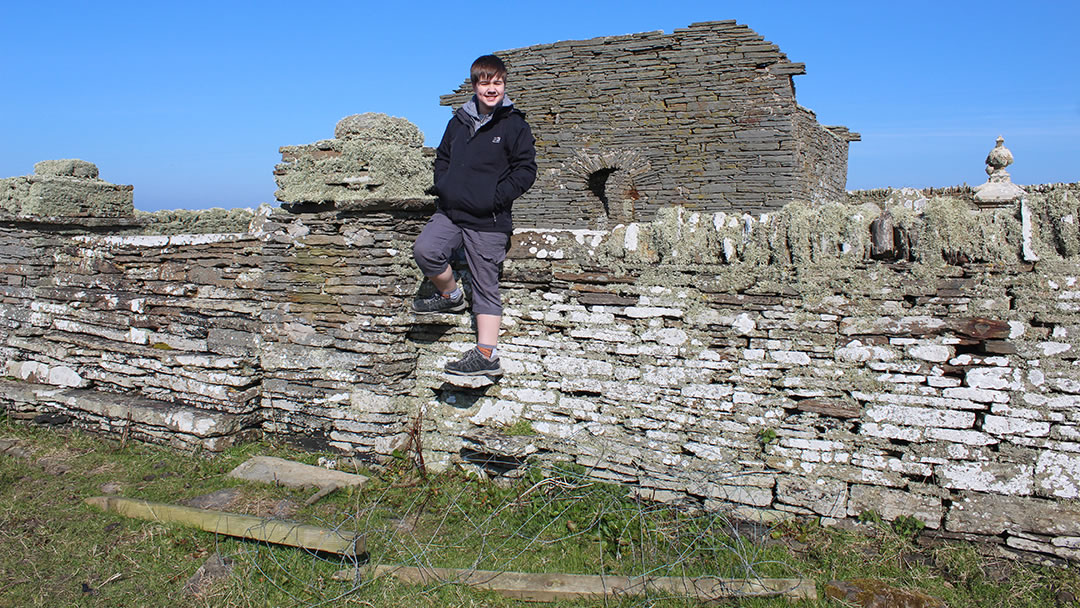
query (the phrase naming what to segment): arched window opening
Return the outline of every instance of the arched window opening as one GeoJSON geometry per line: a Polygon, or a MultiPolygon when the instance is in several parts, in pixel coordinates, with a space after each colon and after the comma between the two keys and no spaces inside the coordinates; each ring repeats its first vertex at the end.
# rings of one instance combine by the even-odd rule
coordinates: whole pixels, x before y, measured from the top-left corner
{"type": "Polygon", "coordinates": [[[609,177],[619,169],[612,167],[607,167],[596,170],[590,173],[587,179],[587,186],[590,192],[602,202],[606,214],[610,215],[609,199],[606,190],[609,177]]]}

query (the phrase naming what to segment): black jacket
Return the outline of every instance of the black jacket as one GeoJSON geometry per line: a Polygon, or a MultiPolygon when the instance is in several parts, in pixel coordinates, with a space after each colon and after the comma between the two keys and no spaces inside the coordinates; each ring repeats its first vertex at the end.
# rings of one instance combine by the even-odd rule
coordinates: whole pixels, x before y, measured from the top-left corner
{"type": "Polygon", "coordinates": [[[434,179],[438,209],[457,225],[485,232],[512,232],[511,218],[512,202],[530,188],[536,178],[535,140],[522,112],[512,107],[498,107],[490,120],[473,133],[473,119],[462,109],[458,109],[450,120],[436,152],[434,179]]]}

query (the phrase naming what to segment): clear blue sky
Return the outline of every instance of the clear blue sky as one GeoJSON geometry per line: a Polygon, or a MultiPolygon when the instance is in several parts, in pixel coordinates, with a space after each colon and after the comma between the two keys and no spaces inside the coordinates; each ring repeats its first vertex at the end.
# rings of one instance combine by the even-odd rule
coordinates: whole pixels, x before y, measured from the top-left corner
{"type": "Polygon", "coordinates": [[[544,2],[212,2],[43,2],[6,2],[0,25],[0,177],[30,174],[39,159],[80,158],[98,164],[103,180],[135,186],[135,205],[141,209],[247,207],[274,201],[273,167],[279,160],[278,147],[330,138],[340,117],[373,110],[407,118],[423,129],[429,145],[437,143],[450,112],[437,99],[463,82],[471,59],[488,52],[555,41],[680,28],[697,21],[736,19],[778,45],[792,61],[806,63],[807,74],[795,78],[798,103],[815,111],[823,124],[843,124],[864,137],[851,145],[848,187],[939,186],[984,182],[983,159],[1000,133],[1014,154],[1013,180],[1021,184],[1080,181],[1080,2],[919,2],[780,2],[551,0],[544,2]]]}

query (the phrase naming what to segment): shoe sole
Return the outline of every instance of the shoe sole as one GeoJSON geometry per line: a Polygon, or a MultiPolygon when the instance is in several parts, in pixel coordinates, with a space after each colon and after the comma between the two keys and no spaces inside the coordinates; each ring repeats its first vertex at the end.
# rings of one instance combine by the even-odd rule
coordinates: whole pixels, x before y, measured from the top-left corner
{"type": "Polygon", "coordinates": [[[501,367],[495,370],[482,370],[473,372],[453,371],[448,369],[444,369],[444,372],[449,375],[463,377],[487,376],[492,377],[499,377],[503,375],[504,371],[501,367]]]}
{"type": "Polygon", "coordinates": [[[466,310],[468,306],[464,301],[462,303],[446,309],[435,311],[419,311],[412,307],[412,313],[419,315],[440,314],[461,312],[466,310]]]}

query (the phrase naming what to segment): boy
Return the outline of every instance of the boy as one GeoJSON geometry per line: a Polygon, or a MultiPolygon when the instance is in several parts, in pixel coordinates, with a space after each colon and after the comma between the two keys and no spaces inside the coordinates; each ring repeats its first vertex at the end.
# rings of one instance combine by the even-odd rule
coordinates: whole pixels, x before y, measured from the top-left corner
{"type": "Polygon", "coordinates": [[[432,297],[413,301],[412,310],[418,314],[458,312],[466,308],[463,292],[456,282],[448,261],[453,251],[463,245],[472,278],[473,312],[476,320],[477,346],[460,359],[445,366],[446,373],[470,376],[479,375],[498,376],[503,373],[496,350],[502,310],[499,288],[500,268],[509,247],[512,202],[530,188],[536,178],[535,141],[524,115],[505,95],[506,66],[495,55],[483,55],[472,64],[470,77],[474,95],[450,120],[436,153],[434,176],[437,210],[415,241],[413,252],[418,267],[438,290],[432,297]]]}

